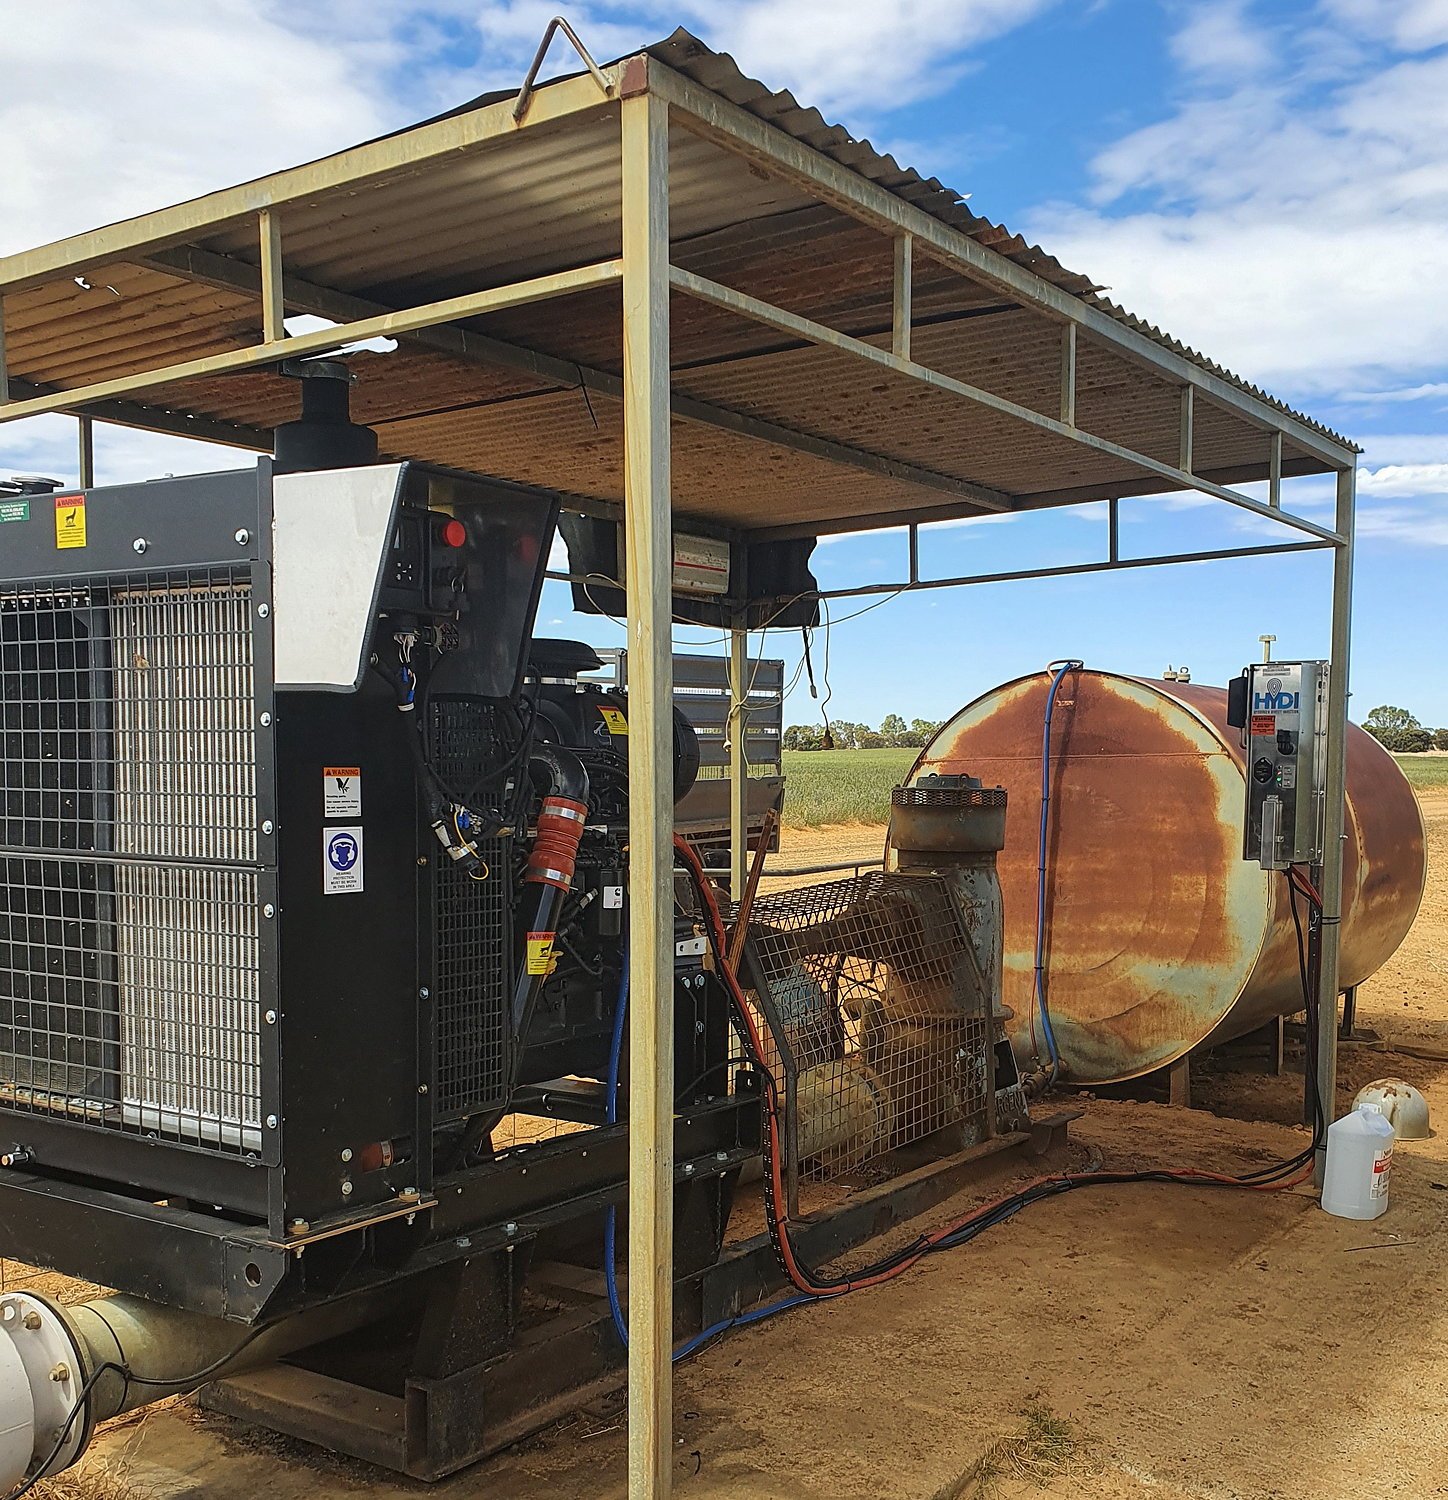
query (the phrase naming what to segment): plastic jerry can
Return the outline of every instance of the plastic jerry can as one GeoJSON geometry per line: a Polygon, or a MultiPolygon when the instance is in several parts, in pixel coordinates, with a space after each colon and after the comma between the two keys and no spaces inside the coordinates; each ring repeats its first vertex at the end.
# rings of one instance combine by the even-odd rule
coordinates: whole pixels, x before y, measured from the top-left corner
{"type": "Polygon", "coordinates": [[[1364,1103],[1331,1125],[1327,1133],[1327,1155],[1320,1207],[1338,1217],[1361,1220],[1375,1219],[1387,1209],[1390,1171],[1395,1134],[1392,1124],[1375,1103],[1364,1103]]]}

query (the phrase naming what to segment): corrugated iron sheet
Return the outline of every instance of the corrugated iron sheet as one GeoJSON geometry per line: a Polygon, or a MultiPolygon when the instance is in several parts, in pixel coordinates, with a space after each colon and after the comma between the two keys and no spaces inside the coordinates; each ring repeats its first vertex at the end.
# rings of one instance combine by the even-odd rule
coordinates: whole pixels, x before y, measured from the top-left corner
{"type": "MultiPolygon", "coordinates": [[[[608,106],[287,207],[280,216],[287,273],[386,306],[405,306],[620,254],[617,105],[608,106]]],[[[673,297],[671,336],[677,390],[720,407],[1018,496],[1025,508],[1087,486],[1119,485],[1140,473],[1133,465],[679,294],[673,297]]],[[[670,135],[672,256],[682,267],[883,348],[890,341],[891,239],[681,126],[670,135]]],[[[622,458],[617,405],[595,392],[587,401],[569,370],[544,377],[436,353],[405,339],[391,355],[354,354],[356,416],[377,426],[384,452],[439,461],[594,498],[621,499],[622,458]]],[[[42,386],[73,387],[249,345],[260,340],[260,300],[251,293],[198,284],[154,264],[114,264],[5,298],[9,372],[42,386]]],[[[806,523],[941,505],[942,491],[853,469],[689,421],[675,422],[676,502],[682,510],[735,527],[806,523]]],[[[920,363],[1051,416],[1059,407],[1060,325],[921,255],[915,261],[913,350],[920,363]]],[[[957,193],[898,164],[793,99],[744,76],[731,60],[682,31],[647,50],[656,58],[1073,295],[1095,300],[1093,283],[966,207],[957,193]]],[[[1157,459],[1177,460],[1177,385],[1086,338],[1078,344],[1077,409],[1080,426],[1157,459]]],[[[572,364],[617,373],[622,367],[618,289],[610,287],[469,321],[469,328],[572,364]]],[[[145,405],[265,429],[296,415],[297,387],[271,372],[259,371],[142,392],[145,405]]],[[[1205,400],[1196,403],[1197,470],[1267,469],[1267,435],[1238,414],[1205,400]]],[[[198,249],[255,265],[255,228],[237,225],[196,240],[198,249]]],[[[1152,329],[1155,340],[1223,376],[1226,372],[1152,329]]],[[[1288,465],[1319,469],[1287,441],[1288,465]]]]}

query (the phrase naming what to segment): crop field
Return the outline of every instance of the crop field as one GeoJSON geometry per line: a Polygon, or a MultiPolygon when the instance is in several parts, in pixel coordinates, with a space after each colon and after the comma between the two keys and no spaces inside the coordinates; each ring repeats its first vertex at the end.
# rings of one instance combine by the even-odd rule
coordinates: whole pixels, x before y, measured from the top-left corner
{"type": "Polygon", "coordinates": [[[1394,756],[1409,782],[1416,788],[1448,787],[1448,755],[1428,755],[1407,754],[1394,756]]]}
{"type": "Polygon", "coordinates": [[[783,752],[783,769],[787,781],[783,822],[790,827],[814,827],[855,823],[882,825],[888,820],[890,791],[903,780],[919,751],[909,748],[783,752]]]}

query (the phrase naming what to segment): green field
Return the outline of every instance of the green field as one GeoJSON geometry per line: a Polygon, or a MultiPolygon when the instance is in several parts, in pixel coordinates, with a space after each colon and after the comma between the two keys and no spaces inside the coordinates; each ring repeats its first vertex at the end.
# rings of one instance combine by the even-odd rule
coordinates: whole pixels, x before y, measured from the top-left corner
{"type": "Polygon", "coordinates": [[[782,752],[786,789],[783,821],[787,826],[804,827],[851,823],[883,824],[888,820],[890,791],[902,781],[919,752],[914,749],[886,749],[782,752]]]}
{"type": "Polygon", "coordinates": [[[1402,769],[1410,784],[1418,788],[1448,787],[1448,756],[1395,755],[1394,758],[1402,769]]]}

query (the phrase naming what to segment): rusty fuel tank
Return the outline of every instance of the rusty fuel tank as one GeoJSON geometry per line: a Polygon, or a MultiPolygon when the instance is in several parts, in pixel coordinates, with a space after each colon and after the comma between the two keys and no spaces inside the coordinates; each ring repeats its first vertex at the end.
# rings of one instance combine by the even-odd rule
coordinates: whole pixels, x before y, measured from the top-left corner
{"type": "MultiPolygon", "coordinates": [[[[1286,877],[1242,859],[1245,770],[1239,732],[1226,726],[1226,690],[1083,670],[1063,679],[1053,715],[1051,816],[1047,847],[1046,966],[1048,1005],[1066,1076],[1077,1084],[1121,1081],[1169,1064],[1195,1047],[1225,1041],[1302,1008],[1296,943],[1286,877]]],[[[1001,685],[962,709],[933,737],[910,775],[967,773],[1008,792],[1006,847],[998,858],[1004,905],[1004,993],[1016,1053],[1029,1061],[1035,1051],[1031,1030],[1042,732],[1050,674],[1042,673],[1001,685]]],[[[1394,760],[1361,728],[1349,729],[1341,975],[1344,988],[1362,982],[1385,962],[1409,931],[1421,899],[1426,871],[1424,826],[1416,797],[1394,760]]]]}

